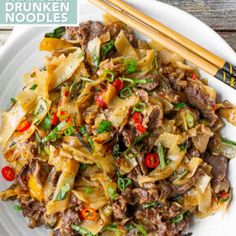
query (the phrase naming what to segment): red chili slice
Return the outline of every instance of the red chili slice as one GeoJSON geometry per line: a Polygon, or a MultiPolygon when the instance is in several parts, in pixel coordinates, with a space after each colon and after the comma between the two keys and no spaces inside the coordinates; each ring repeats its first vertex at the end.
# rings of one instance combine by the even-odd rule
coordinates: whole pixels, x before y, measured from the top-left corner
{"type": "Polygon", "coordinates": [[[143,118],[141,113],[139,112],[135,112],[132,117],[134,125],[135,124],[143,123],[142,122],[143,118]]]}
{"type": "Polygon", "coordinates": [[[192,78],[193,80],[197,80],[198,78],[198,76],[194,73],[193,72],[192,78]]]}
{"type": "Polygon", "coordinates": [[[84,208],[81,212],[81,214],[83,218],[83,219],[88,220],[95,220],[97,215],[96,210],[92,208],[84,208]]]}
{"type": "Polygon", "coordinates": [[[145,133],[147,129],[141,124],[143,123],[141,123],[135,124],[136,127],[139,132],[143,134],[144,133],[145,133]]]}
{"type": "Polygon", "coordinates": [[[212,110],[215,112],[217,107],[215,102],[212,106],[212,110]]]}
{"type": "Polygon", "coordinates": [[[160,163],[159,156],[155,153],[148,153],[147,155],[146,153],[145,159],[145,163],[147,167],[153,169],[157,167],[160,163]]]}
{"type": "Polygon", "coordinates": [[[2,168],[1,173],[2,171],[2,176],[8,181],[12,181],[14,180],[16,176],[14,171],[10,166],[6,166],[2,168]]]}
{"type": "Polygon", "coordinates": [[[69,91],[67,91],[63,94],[67,97],[69,97],[69,91]]]}
{"type": "Polygon", "coordinates": [[[21,132],[25,132],[26,131],[31,127],[31,123],[28,121],[26,120],[24,121],[18,126],[17,131],[21,132]]]}
{"type": "Polygon", "coordinates": [[[230,195],[229,196],[229,192],[223,191],[221,192],[220,193],[220,199],[223,200],[228,200],[230,195]]]}
{"type": "Polygon", "coordinates": [[[59,123],[59,119],[56,113],[55,112],[52,118],[51,123],[53,125],[57,125],[59,123]]]}
{"type": "Polygon", "coordinates": [[[124,84],[122,80],[118,79],[115,79],[113,83],[113,85],[116,89],[117,93],[121,90],[122,90],[124,84]]]}
{"type": "Polygon", "coordinates": [[[100,94],[97,96],[96,96],[95,100],[97,105],[104,109],[108,107],[107,106],[104,100],[103,99],[102,95],[100,94]]]}

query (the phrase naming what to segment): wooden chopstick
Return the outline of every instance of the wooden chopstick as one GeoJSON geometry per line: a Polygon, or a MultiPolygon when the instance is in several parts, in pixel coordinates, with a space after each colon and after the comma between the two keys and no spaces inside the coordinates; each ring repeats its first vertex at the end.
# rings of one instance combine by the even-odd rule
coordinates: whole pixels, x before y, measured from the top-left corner
{"type": "Polygon", "coordinates": [[[227,62],[218,56],[199,45],[190,40],[182,35],[164,25],[158,21],[146,15],[130,5],[126,3],[121,0],[106,0],[111,3],[120,9],[126,12],[137,19],[150,26],[154,29],[165,35],[183,46],[198,55],[207,60],[219,68],[225,71],[229,74],[234,77],[236,77],[236,66],[233,66],[231,63],[227,62]]]}
{"type": "Polygon", "coordinates": [[[141,23],[141,21],[136,19],[123,11],[118,9],[112,5],[107,3],[106,1],[100,0],[88,0],[103,10],[117,18],[136,30],[142,33],[153,40],[158,42],[165,47],[174,52],[178,54],[198,67],[213,76],[214,76],[223,82],[235,89],[236,89],[236,78],[232,77],[221,69],[191,51],[169,38],[157,31],[153,30],[153,28],[146,25],[148,24],[141,23]]]}

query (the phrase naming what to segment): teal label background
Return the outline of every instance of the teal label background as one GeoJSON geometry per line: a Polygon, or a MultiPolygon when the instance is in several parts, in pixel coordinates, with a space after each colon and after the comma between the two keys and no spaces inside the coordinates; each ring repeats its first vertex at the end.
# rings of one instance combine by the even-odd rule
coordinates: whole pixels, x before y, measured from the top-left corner
{"type": "Polygon", "coordinates": [[[77,24],[78,15],[77,8],[77,0],[0,0],[0,24],[3,25],[31,24],[35,25],[57,25],[55,24],[62,25],[77,24]]]}

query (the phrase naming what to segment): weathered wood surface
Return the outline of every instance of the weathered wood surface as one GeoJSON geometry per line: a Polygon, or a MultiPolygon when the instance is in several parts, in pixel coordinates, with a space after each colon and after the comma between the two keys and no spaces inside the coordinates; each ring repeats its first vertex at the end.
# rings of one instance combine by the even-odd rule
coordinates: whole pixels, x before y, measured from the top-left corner
{"type": "MultiPolygon", "coordinates": [[[[180,8],[192,14],[207,24],[215,30],[236,50],[236,0],[163,0],[161,1],[180,8]]],[[[0,46],[4,44],[9,35],[11,31],[11,27],[0,27],[0,46]]],[[[144,1],[146,0],[141,0],[144,1]]]]}

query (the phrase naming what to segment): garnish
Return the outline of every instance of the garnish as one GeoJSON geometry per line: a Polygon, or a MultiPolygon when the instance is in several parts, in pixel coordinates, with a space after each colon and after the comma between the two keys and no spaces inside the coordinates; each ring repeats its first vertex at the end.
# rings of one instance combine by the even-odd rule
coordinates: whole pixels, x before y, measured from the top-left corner
{"type": "Polygon", "coordinates": [[[72,223],[71,228],[77,232],[79,234],[83,236],[96,236],[89,231],[79,226],[73,224],[72,223]]]}
{"type": "Polygon", "coordinates": [[[159,157],[160,163],[160,167],[162,171],[165,167],[166,166],[165,159],[163,146],[159,143],[158,142],[157,149],[157,153],[159,157]]]}
{"type": "Polygon", "coordinates": [[[130,59],[126,59],[125,58],[124,63],[126,67],[126,73],[128,74],[133,73],[137,71],[137,60],[133,58],[128,58],[130,59]]]}
{"type": "Polygon", "coordinates": [[[55,199],[55,201],[60,201],[65,199],[68,192],[70,191],[71,187],[69,183],[65,184],[64,186],[62,186],[55,199]]]}
{"type": "Polygon", "coordinates": [[[122,98],[126,98],[131,96],[132,94],[132,89],[131,88],[127,86],[128,87],[124,87],[120,92],[120,97],[122,98]]]}
{"type": "Polygon", "coordinates": [[[53,30],[55,31],[48,33],[45,34],[45,38],[61,38],[65,33],[66,28],[64,27],[59,27],[55,29],[53,30]]]}
{"type": "Polygon", "coordinates": [[[84,190],[85,193],[88,194],[92,193],[93,191],[94,190],[90,187],[86,187],[84,190]]]}
{"type": "Polygon", "coordinates": [[[145,163],[148,168],[153,169],[157,167],[160,163],[160,161],[158,155],[155,153],[148,153],[147,155],[146,153],[145,159],[145,163]]]}
{"type": "Polygon", "coordinates": [[[113,83],[112,84],[116,89],[116,90],[118,94],[122,89],[124,84],[122,80],[118,79],[115,79],[113,83]]]}
{"type": "Polygon", "coordinates": [[[114,81],[115,77],[115,76],[114,72],[106,69],[103,71],[103,75],[104,77],[107,81],[112,83],[114,81]]]}
{"type": "Polygon", "coordinates": [[[184,218],[184,214],[180,214],[178,215],[171,220],[171,222],[176,224],[181,222],[184,218]]]}
{"type": "Polygon", "coordinates": [[[133,181],[129,178],[124,178],[121,176],[119,176],[118,181],[118,186],[121,192],[123,192],[128,186],[132,185],[133,181]]]}
{"type": "Polygon", "coordinates": [[[219,201],[221,202],[225,202],[229,200],[231,196],[230,193],[230,191],[227,192],[223,190],[223,192],[222,190],[219,194],[219,201]]]}
{"type": "Polygon", "coordinates": [[[55,112],[52,117],[51,124],[52,125],[57,125],[59,121],[59,119],[56,112],[55,112]]]}
{"type": "Polygon", "coordinates": [[[105,227],[104,227],[102,231],[107,231],[105,230],[109,231],[118,232],[119,230],[116,224],[111,224],[109,225],[105,227]]]}
{"type": "Polygon", "coordinates": [[[95,209],[91,208],[84,208],[81,212],[81,217],[82,215],[83,219],[88,220],[92,220],[93,222],[96,218],[97,214],[95,209]]]}
{"type": "Polygon", "coordinates": [[[31,123],[28,121],[27,120],[23,121],[17,128],[17,131],[21,133],[22,133],[26,131],[31,127],[31,123]]]}
{"type": "Polygon", "coordinates": [[[97,133],[99,134],[113,130],[112,129],[112,124],[111,122],[106,120],[102,120],[99,124],[98,126],[97,133]]]}
{"type": "Polygon", "coordinates": [[[82,86],[82,83],[79,81],[80,82],[74,81],[70,87],[69,92],[69,99],[72,100],[76,98],[79,94],[81,90],[82,86]]]}
{"type": "Polygon", "coordinates": [[[182,151],[186,151],[186,150],[188,146],[188,141],[185,141],[185,142],[179,145],[178,146],[181,152],[182,151]]]}
{"type": "Polygon", "coordinates": [[[141,224],[137,224],[136,226],[138,230],[143,236],[147,236],[148,235],[146,231],[142,225],[141,224]]]}
{"type": "Polygon", "coordinates": [[[140,142],[146,137],[149,135],[149,132],[145,132],[145,133],[141,135],[135,139],[134,145],[140,142]]]}
{"type": "Polygon", "coordinates": [[[102,46],[101,50],[101,54],[102,58],[105,58],[110,51],[111,53],[111,51],[114,47],[115,46],[114,41],[115,40],[113,40],[109,41],[109,42],[102,46]]]}
{"type": "Polygon", "coordinates": [[[160,206],[161,204],[161,203],[157,201],[153,201],[151,202],[150,202],[143,204],[143,208],[147,208],[160,206]]]}
{"type": "Polygon", "coordinates": [[[102,96],[102,94],[98,94],[95,99],[96,104],[100,107],[104,109],[108,108],[107,107],[107,106],[102,96]]]}
{"type": "Polygon", "coordinates": [[[116,196],[116,192],[115,191],[113,188],[113,187],[110,186],[108,189],[108,193],[111,199],[114,200],[116,196]]]}
{"type": "Polygon", "coordinates": [[[177,179],[174,181],[177,181],[183,178],[188,174],[188,170],[184,168],[182,168],[174,172],[174,175],[177,175],[177,179]]]}
{"type": "Polygon", "coordinates": [[[147,105],[143,102],[140,102],[138,103],[132,108],[133,112],[140,112],[144,111],[144,110],[146,106],[147,105]]]}
{"type": "Polygon", "coordinates": [[[40,124],[41,128],[45,130],[46,131],[51,129],[51,124],[52,122],[48,114],[46,116],[40,124]]]}
{"type": "Polygon", "coordinates": [[[30,90],[34,90],[32,91],[37,90],[35,89],[39,86],[37,84],[33,84],[31,88],[30,89],[30,90]]]}
{"type": "Polygon", "coordinates": [[[15,211],[22,211],[24,209],[19,205],[14,205],[13,208],[15,211]]]}
{"type": "Polygon", "coordinates": [[[75,130],[73,126],[69,126],[64,132],[65,136],[72,136],[75,132],[75,130]]]}
{"type": "Polygon", "coordinates": [[[236,146],[236,142],[232,141],[222,137],[221,140],[223,143],[236,146]]]}
{"type": "Polygon", "coordinates": [[[18,101],[14,98],[9,99],[11,100],[11,104],[12,106],[16,104],[17,102],[18,101]]]}
{"type": "Polygon", "coordinates": [[[175,106],[173,107],[178,108],[182,108],[186,107],[186,104],[183,102],[181,102],[173,105],[175,106]]]}
{"type": "Polygon", "coordinates": [[[143,134],[144,133],[146,132],[146,128],[142,125],[143,118],[141,113],[139,112],[135,112],[132,117],[133,121],[134,124],[136,128],[139,132],[143,134]]]}
{"type": "Polygon", "coordinates": [[[93,140],[89,135],[85,126],[83,126],[79,128],[79,132],[81,132],[76,135],[81,142],[89,151],[92,151],[94,144],[93,140]],[[84,142],[81,136],[80,137],[80,133],[85,137],[90,146],[89,146],[85,143],[84,142]]]}
{"type": "Polygon", "coordinates": [[[120,153],[120,148],[119,144],[115,144],[117,145],[114,145],[113,149],[112,154],[114,157],[118,157],[120,153]]]}
{"type": "Polygon", "coordinates": [[[1,171],[2,175],[3,176],[5,180],[9,181],[9,182],[14,180],[16,176],[14,171],[10,166],[7,166],[3,167],[1,171]]]}
{"type": "Polygon", "coordinates": [[[86,170],[88,168],[89,164],[83,163],[81,163],[79,169],[82,170],[86,170]]]}
{"type": "Polygon", "coordinates": [[[185,119],[189,128],[195,127],[194,126],[194,117],[190,114],[189,113],[185,115],[185,119]]]}

